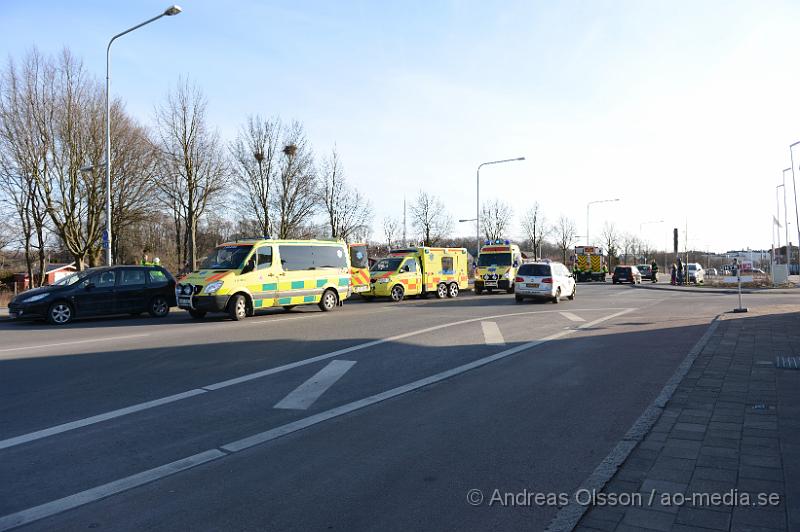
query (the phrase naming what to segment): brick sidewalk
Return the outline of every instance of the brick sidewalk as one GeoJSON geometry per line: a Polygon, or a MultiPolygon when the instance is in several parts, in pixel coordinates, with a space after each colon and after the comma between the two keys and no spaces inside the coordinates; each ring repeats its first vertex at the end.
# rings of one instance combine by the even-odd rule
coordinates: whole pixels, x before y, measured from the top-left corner
{"type": "Polygon", "coordinates": [[[641,502],[625,506],[597,505],[588,510],[575,529],[582,531],[696,531],[719,530],[742,531],[800,531],[800,370],[776,368],[776,357],[800,356],[800,306],[767,308],[741,315],[726,314],[667,404],[656,424],[636,447],[603,490],[603,494],[640,494],[641,502]],[[744,498],[769,497],[772,493],[779,501],[776,506],[749,507],[742,504],[744,498]],[[723,496],[737,499],[741,504],[711,503],[706,496],[723,496]],[[661,494],[668,494],[673,500],[685,496],[684,505],[665,505],[661,494]]]}

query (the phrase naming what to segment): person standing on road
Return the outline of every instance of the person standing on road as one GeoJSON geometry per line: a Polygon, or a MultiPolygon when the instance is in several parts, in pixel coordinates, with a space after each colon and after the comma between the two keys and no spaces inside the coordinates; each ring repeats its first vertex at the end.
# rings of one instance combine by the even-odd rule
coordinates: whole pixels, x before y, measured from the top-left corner
{"type": "Polygon", "coordinates": [[[673,263],[671,267],[671,285],[675,285],[676,284],[677,276],[677,267],[675,263],[673,263]]]}
{"type": "Polygon", "coordinates": [[[680,286],[681,285],[683,284],[684,272],[684,266],[680,258],[678,258],[677,261],[677,282],[680,286]]]}
{"type": "Polygon", "coordinates": [[[657,262],[654,259],[651,265],[652,281],[653,283],[657,282],[658,266],[657,262]]]}

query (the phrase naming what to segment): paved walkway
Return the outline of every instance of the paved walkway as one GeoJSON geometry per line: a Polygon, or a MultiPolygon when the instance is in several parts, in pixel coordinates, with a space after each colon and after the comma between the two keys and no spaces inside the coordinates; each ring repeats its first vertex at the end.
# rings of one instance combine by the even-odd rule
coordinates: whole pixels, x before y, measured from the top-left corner
{"type": "Polygon", "coordinates": [[[786,357],[800,357],[800,306],[768,308],[746,314],[724,314],[718,327],[678,387],[655,425],[637,446],[603,490],[603,496],[617,495],[624,504],[595,505],[582,517],[576,531],[704,531],[713,530],[767,532],[800,530],[800,369],[778,369],[777,360],[787,362],[786,357]]]}

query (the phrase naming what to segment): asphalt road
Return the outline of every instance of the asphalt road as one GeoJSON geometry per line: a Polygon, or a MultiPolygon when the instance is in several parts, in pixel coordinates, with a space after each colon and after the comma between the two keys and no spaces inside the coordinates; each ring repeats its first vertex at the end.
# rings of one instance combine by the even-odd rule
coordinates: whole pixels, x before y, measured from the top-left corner
{"type": "MultiPolygon", "coordinates": [[[[558,510],[555,506],[517,507],[489,503],[493,496],[507,492],[572,492],[595,468],[659,392],[714,317],[736,306],[735,296],[635,289],[631,286],[581,285],[575,301],[515,304],[512,295],[463,295],[451,300],[408,300],[401,303],[350,301],[331,314],[313,307],[267,313],[236,323],[218,317],[198,323],[179,310],[162,320],[121,318],[81,321],[59,329],[35,323],[0,322],[0,531],[20,525],[25,530],[493,530],[544,529],[558,510]],[[470,490],[480,490],[485,498],[478,506],[467,503],[470,490]]],[[[795,295],[748,295],[747,306],[793,302],[795,295]]]]}

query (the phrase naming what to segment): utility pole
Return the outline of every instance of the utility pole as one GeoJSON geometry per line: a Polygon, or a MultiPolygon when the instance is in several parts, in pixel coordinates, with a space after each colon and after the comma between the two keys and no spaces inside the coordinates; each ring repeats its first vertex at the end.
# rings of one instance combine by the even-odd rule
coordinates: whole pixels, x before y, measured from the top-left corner
{"type": "Polygon", "coordinates": [[[404,195],[403,204],[403,247],[407,246],[408,242],[407,243],[406,222],[406,199],[404,195]]]}

